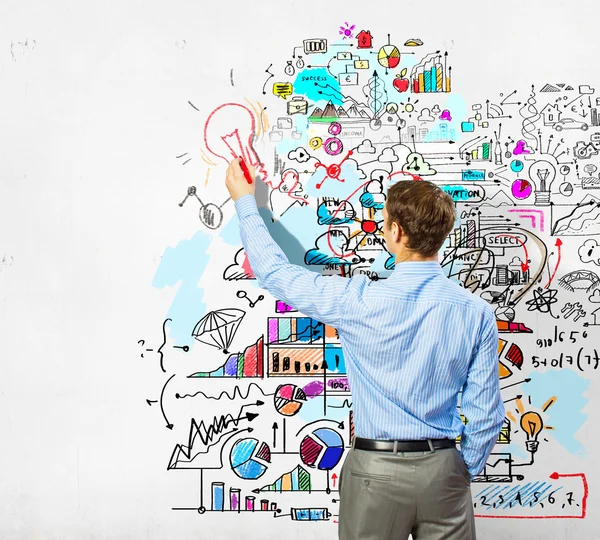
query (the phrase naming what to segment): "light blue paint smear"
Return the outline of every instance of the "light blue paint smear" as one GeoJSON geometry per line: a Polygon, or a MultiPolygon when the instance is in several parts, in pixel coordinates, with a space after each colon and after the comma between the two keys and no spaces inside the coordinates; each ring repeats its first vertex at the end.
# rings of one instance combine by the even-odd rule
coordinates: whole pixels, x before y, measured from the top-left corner
{"type": "Polygon", "coordinates": [[[235,246],[241,245],[241,239],[239,227],[239,219],[236,212],[231,217],[227,223],[221,228],[220,232],[220,236],[224,241],[230,245],[235,246]]]}
{"type": "MultiPolygon", "coordinates": [[[[303,405],[298,414],[299,418],[307,422],[314,421],[315,418],[323,418],[323,397],[322,395],[317,398],[307,400],[303,405]]],[[[325,418],[338,422],[344,421],[347,428],[348,414],[348,408],[344,407],[339,407],[344,401],[338,397],[327,396],[327,412],[325,418]]],[[[334,429],[339,429],[333,424],[331,423],[326,426],[334,429]]]]}
{"type": "Polygon", "coordinates": [[[556,402],[549,407],[543,415],[545,425],[553,426],[556,430],[550,431],[543,431],[539,436],[552,437],[564,447],[568,452],[583,458],[588,458],[584,446],[575,437],[576,432],[580,429],[586,420],[588,415],[581,412],[589,401],[583,395],[590,385],[590,381],[585,379],[573,370],[564,369],[559,371],[548,371],[544,373],[533,372],[530,376],[531,380],[524,388],[531,397],[532,405],[537,408],[541,408],[546,401],[553,396],[557,397],[556,402]]]}
{"type": "MultiPolygon", "coordinates": [[[[531,454],[527,452],[525,448],[517,443],[511,443],[507,445],[500,445],[496,446],[493,452],[500,453],[510,453],[514,463],[518,464],[522,462],[529,462],[531,458],[531,454]]],[[[513,474],[520,474],[518,467],[517,469],[513,469],[513,474]]],[[[515,429],[519,427],[517,423],[515,429]]]]}
{"type": "Polygon", "coordinates": [[[305,69],[298,72],[293,84],[294,95],[305,95],[309,100],[317,102],[321,100],[331,101],[338,106],[342,104],[339,81],[335,78],[331,76],[325,67],[305,69]],[[327,85],[332,87],[328,89],[327,85]]]}
{"type": "Polygon", "coordinates": [[[198,283],[206,267],[209,258],[206,252],[212,238],[202,231],[198,231],[191,239],[181,241],[174,247],[168,247],[165,251],[152,283],[155,288],[173,287],[180,284],[166,317],[173,319],[166,324],[170,330],[169,334],[177,346],[193,346],[195,341],[191,334],[197,322],[204,316],[206,307],[203,301],[203,289],[198,287],[198,283]]]}
{"type": "MultiPolygon", "coordinates": [[[[454,129],[455,136],[454,140],[461,141],[461,139],[466,138],[465,134],[461,130],[462,121],[466,120],[470,116],[474,116],[476,111],[468,112],[467,104],[464,98],[458,94],[449,94],[444,104],[439,103],[440,111],[449,110],[452,119],[451,121],[443,120],[439,120],[439,114],[435,122],[426,124],[430,132],[422,140],[429,141],[433,140],[433,132],[437,131],[439,135],[440,124],[445,123],[449,132],[454,129]]],[[[457,151],[456,146],[454,151],[457,151]]],[[[441,94],[434,94],[438,96],[441,94]]]]}
{"type": "MultiPolygon", "coordinates": [[[[298,161],[288,161],[289,159],[288,154],[300,147],[307,149],[307,136],[305,135],[306,129],[305,127],[302,133],[304,133],[302,138],[298,140],[294,139],[285,139],[277,144],[277,154],[283,158],[286,163],[286,168],[299,169],[304,169],[305,165],[297,162],[298,161]]],[[[280,182],[281,174],[271,177],[272,184],[275,186],[280,182]]]]}

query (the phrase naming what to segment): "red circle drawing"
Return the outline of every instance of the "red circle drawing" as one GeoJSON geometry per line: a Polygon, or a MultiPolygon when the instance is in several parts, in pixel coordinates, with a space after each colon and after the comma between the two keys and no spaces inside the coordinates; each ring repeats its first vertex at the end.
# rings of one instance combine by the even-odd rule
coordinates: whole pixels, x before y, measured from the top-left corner
{"type": "Polygon", "coordinates": [[[378,227],[376,222],[371,220],[363,220],[361,224],[361,228],[363,232],[368,233],[373,233],[377,231],[378,227]]]}

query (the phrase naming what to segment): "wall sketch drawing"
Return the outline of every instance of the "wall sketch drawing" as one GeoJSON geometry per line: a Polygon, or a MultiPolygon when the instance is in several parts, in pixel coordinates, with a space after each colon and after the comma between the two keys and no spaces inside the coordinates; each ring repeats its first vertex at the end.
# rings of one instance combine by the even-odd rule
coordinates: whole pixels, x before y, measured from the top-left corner
{"type": "MultiPolygon", "coordinates": [[[[513,90],[506,86],[483,89],[479,102],[466,104],[454,90],[451,53],[419,39],[402,40],[345,22],[337,36],[307,36],[301,43],[290,43],[287,62],[269,65],[262,88],[245,89],[261,100],[221,104],[206,116],[200,153],[207,171],[239,155],[255,166],[269,193],[260,208],[275,238],[284,231],[296,238],[289,259],[323,273],[386,279],[395,266],[383,243],[382,212],[388,186],[395,181],[433,180],[454,198],[459,218],[439,256],[445,273],[494,306],[499,331],[498,360],[507,413],[505,424],[483,472],[473,482],[473,504],[478,518],[585,518],[588,491],[585,471],[538,464],[541,456],[551,456],[558,446],[575,456],[585,452],[575,433],[584,422],[588,377],[600,364],[600,268],[600,179],[597,175],[600,149],[599,96],[587,81],[554,82],[513,90]],[[565,253],[580,255],[575,269],[565,262],[565,253]]],[[[264,512],[275,518],[308,521],[335,521],[337,513],[336,482],[343,455],[353,438],[352,405],[343,355],[335,329],[304,316],[258,289],[238,238],[229,257],[210,256],[211,280],[240,281],[223,289],[219,306],[198,306],[197,320],[168,321],[173,347],[188,347],[199,368],[160,396],[174,417],[181,400],[194,401],[193,416],[182,415],[168,469],[184,469],[198,481],[178,511],[230,513],[264,512]]],[[[201,189],[190,187],[186,196],[200,200],[200,222],[208,229],[236,228],[223,218],[224,206],[203,202],[201,189]]]]}

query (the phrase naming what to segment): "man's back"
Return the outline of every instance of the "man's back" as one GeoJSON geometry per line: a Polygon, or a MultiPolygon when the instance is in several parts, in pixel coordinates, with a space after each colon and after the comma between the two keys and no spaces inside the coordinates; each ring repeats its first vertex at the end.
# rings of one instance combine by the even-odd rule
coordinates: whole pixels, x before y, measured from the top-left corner
{"type": "Polygon", "coordinates": [[[488,303],[446,278],[438,262],[412,262],[400,263],[387,280],[374,282],[362,276],[352,278],[345,297],[338,329],[345,357],[353,400],[355,431],[357,436],[381,440],[454,439],[462,435],[464,429],[472,434],[463,441],[463,455],[471,474],[479,473],[494,441],[490,438],[503,418],[504,408],[498,394],[485,384],[497,360],[496,353],[498,340],[494,314],[488,303]],[[463,413],[472,424],[465,429],[457,408],[457,401],[460,392],[469,380],[471,388],[467,388],[480,404],[488,404],[487,409],[497,413],[480,419],[466,391],[463,400],[463,413]],[[487,367],[479,377],[482,368],[477,362],[487,367]]]}
{"type": "Polygon", "coordinates": [[[356,283],[349,287],[343,318],[338,329],[348,367],[355,412],[355,429],[360,436],[377,439],[455,438],[462,430],[462,423],[456,408],[458,394],[464,385],[474,350],[480,339],[479,330],[484,312],[490,308],[483,300],[446,278],[438,262],[411,262],[400,264],[388,279],[376,282],[356,276],[356,283]]]}

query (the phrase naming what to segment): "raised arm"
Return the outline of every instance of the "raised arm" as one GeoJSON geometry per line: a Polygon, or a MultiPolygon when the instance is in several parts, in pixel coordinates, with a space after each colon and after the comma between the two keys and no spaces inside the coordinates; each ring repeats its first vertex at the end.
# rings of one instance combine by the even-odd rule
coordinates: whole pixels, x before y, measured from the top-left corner
{"type": "Polygon", "coordinates": [[[245,179],[238,162],[233,160],[228,170],[227,185],[234,202],[240,223],[240,235],[252,270],[260,285],[271,293],[276,298],[283,301],[306,315],[338,329],[343,313],[346,296],[351,280],[337,276],[323,276],[318,272],[314,272],[290,263],[287,257],[271,236],[257,208],[254,196],[254,180],[250,185],[245,179]]]}
{"type": "Polygon", "coordinates": [[[485,465],[486,461],[494,446],[505,418],[505,408],[500,393],[498,353],[498,333],[494,315],[491,309],[486,308],[483,313],[479,333],[479,341],[470,365],[466,382],[462,395],[461,410],[467,421],[461,440],[461,450],[463,458],[472,477],[479,474],[485,465]]]}

